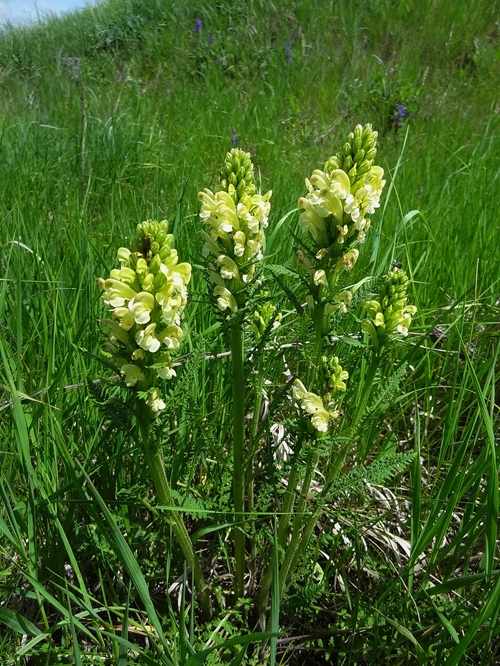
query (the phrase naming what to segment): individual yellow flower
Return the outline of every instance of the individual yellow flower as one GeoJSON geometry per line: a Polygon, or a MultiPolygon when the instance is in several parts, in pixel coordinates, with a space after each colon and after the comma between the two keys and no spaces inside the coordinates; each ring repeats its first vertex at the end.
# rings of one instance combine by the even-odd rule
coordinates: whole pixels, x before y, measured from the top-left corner
{"type": "Polygon", "coordinates": [[[152,311],[155,306],[155,298],[151,293],[145,292],[141,292],[129,301],[128,307],[136,324],[147,324],[150,320],[152,311]]]}
{"type": "Polygon", "coordinates": [[[217,302],[219,309],[223,311],[227,309],[235,313],[238,309],[238,306],[236,300],[231,292],[226,288],[222,286],[216,286],[214,290],[214,294],[217,298],[217,302]]]}
{"type": "Polygon", "coordinates": [[[162,411],[166,408],[166,404],[161,397],[159,389],[155,387],[149,390],[147,394],[146,403],[155,417],[162,411]]]}
{"type": "Polygon", "coordinates": [[[146,378],[142,371],[137,365],[131,364],[125,364],[121,367],[120,371],[122,375],[125,382],[126,386],[130,387],[134,386],[138,383],[144,382],[146,378]]]}
{"type": "Polygon", "coordinates": [[[100,279],[99,284],[103,290],[103,300],[106,305],[115,308],[124,306],[128,301],[136,296],[138,293],[127,284],[117,279],[111,278],[104,280],[100,279]]]}
{"type": "Polygon", "coordinates": [[[148,325],[145,329],[139,329],[135,336],[135,341],[143,350],[148,351],[152,353],[156,352],[160,347],[160,341],[155,335],[157,324],[153,323],[148,325]]]}
{"type": "Polygon", "coordinates": [[[158,340],[165,346],[170,349],[175,349],[179,347],[183,334],[182,328],[174,324],[166,327],[160,332],[157,335],[158,340]]]}

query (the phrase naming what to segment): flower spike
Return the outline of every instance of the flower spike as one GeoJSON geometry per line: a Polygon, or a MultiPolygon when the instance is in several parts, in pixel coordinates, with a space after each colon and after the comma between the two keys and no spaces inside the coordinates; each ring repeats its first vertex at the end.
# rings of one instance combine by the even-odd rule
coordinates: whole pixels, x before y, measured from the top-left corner
{"type": "Polygon", "coordinates": [[[118,367],[127,387],[147,392],[146,402],[154,418],[165,406],[156,384],[158,379],[168,379],[175,375],[170,354],[165,350],[178,348],[183,335],[180,325],[182,313],[187,301],[187,286],[191,277],[191,264],[179,263],[176,250],[172,248],[173,235],[168,233],[168,222],[148,220],[137,226],[137,249],[120,248],[116,254],[121,267],[113,269],[108,279],[98,278],[104,303],[111,309],[111,318],[102,320],[103,325],[109,329],[109,341],[103,347],[118,367]]]}
{"type": "Polygon", "coordinates": [[[368,125],[357,125],[340,150],[325,163],[324,170],[316,169],[305,182],[308,192],[297,201],[301,212],[299,219],[300,226],[312,238],[313,250],[312,256],[305,261],[303,252],[300,261],[308,270],[311,279],[309,302],[312,309],[325,300],[329,302],[324,312],[346,311],[348,300],[344,293],[342,297],[334,292],[340,273],[353,269],[360,252],[354,245],[363,243],[371,224],[368,215],[372,215],[380,205],[380,198],[385,182],[383,168],[374,165],[378,133],[368,125]]]}
{"type": "Polygon", "coordinates": [[[204,242],[203,255],[212,259],[208,264],[210,278],[215,285],[214,294],[220,309],[236,312],[245,300],[245,289],[254,279],[256,268],[256,262],[262,259],[262,247],[270,209],[271,190],[264,195],[257,194],[254,182],[254,169],[249,154],[235,147],[227,154],[223,171],[220,191],[214,193],[207,188],[198,194],[201,204],[200,216],[208,229],[201,232],[204,242]]]}

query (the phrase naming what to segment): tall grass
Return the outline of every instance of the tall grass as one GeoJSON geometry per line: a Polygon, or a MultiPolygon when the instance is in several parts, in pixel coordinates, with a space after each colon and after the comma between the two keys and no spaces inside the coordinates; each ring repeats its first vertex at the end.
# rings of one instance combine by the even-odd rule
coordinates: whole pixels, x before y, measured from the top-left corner
{"type": "MultiPolygon", "coordinates": [[[[1,356],[0,409],[0,610],[2,663],[48,663],[56,655],[85,664],[100,656],[116,664],[320,663],[495,664],[498,657],[498,403],[496,396],[499,322],[498,179],[498,5],[483,1],[320,2],[288,0],[195,4],[132,0],[112,2],[25,28],[8,26],[0,33],[0,352],[1,356]],[[226,358],[208,360],[209,355],[227,351],[220,320],[208,304],[203,273],[194,271],[187,314],[187,352],[205,347],[185,394],[180,394],[163,431],[177,503],[181,505],[222,611],[207,623],[196,615],[193,588],[161,508],[154,506],[129,414],[105,403],[101,379],[109,374],[99,357],[101,305],[94,278],[109,273],[117,247],[128,243],[138,221],[169,218],[181,259],[201,263],[197,191],[215,185],[221,160],[234,141],[253,154],[262,191],[274,189],[266,261],[295,268],[296,262],[291,233],[298,233],[296,208],[305,176],[322,164],[356,122],[369,122],[380,131],[379,154],[389,184],[357,266],[358,275],[381,275],[395,259],[407,269],[419,315],[403,355],[411,368],[397,397],[387,402],[382,423],[365,433],[376,451],[416,451],[411,469],[392,482],[325,506],[323,545],[310,549],[292,588],[281,602],[275,586],[271,591],[271,634],[259,634],[248,607],[231,602],[231,489],[226,463],[231,414],[226,358]],[[406,104],[409,115],[399,128],[394,122],[395,104],[406,104]]],[[[278,288],[271,295],[285,309],[293,307],[278,288]]],[[[265,362],[271,376],[281,362],[270,353],[265,362]]],[[[263,534],[271,545],[277,535],[263,534]]]]}

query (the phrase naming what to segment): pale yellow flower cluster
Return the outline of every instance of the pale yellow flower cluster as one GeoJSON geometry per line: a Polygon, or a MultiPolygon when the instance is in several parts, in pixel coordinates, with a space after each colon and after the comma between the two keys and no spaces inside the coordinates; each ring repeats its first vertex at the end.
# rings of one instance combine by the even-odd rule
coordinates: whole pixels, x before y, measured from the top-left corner
{"type": "Polygon", "coordinates": [[[299,199],[298,204],[302,211],[298,223],[313,238],[314,250],[309,258],[302,252],[299,261],[307,269],[311,278],[310,306],[328,296],[327,310],[345,312],[350,298],[344,293],[335,295],[334,291],[340,272],[353,269],[359,255],[359,250],[352,246],[356,243],[363,243],[371,223],[369,218],[380,205],[380,198],[385,182],[383,169],[375,164],[377,132],[372,131],[371,125],[358,126],[349,135],[341,151],[327,161],[323,170],[316,169],[306,181],[307,194],[299,199]]]}
{"type": "Polygon", "coordinates": [[[201,231],[204,242],[203,255],[215,258],[214,262],[209,264],[209,273],[211,281],[215,284],[214,292],[220,310],[238,311],[238,294],[255,278],[256,262],[262,259],[262,250],[264,231],[268,224],[271,190],[264,195],[256,194],[253,182],[253,169],[249,154],[234,148],[226,157],[227,178],[222,182],[226,188],[214,194],[211,190],[205,189],[199,193],[201,204],[200,217],[208,227],[208,231],[201,231]]]}
{"type": "Polygon", "coordinates": [[[148,221],[137,226],[138,242],[137,252],[125,248],[119,248],[117,255],[121,267],[113,269],[107,279],[99,278],[98,283],[102,291],[103,302],[111,309],[112,317],[101,321],[110,330],[109,340],[103,348],[112,356],[112,362],[118,366],[126,386],[149,391],[147,401],[153,412],[158,412],[165,407],[155,386],[157,378],[168,379],[175,375],[170,351],[178,348],[183,335],[180,325],[180,318],[187,301],[187,286],[191,277],[191,264],[179,263],[176,250],[172,248],[173,236],[168,233],[168,221],[148,221]]]}
{"type": "Polygon", "coordinates": [[[322,357],[321,371],[325,378],[322,389],[323,397],[307,390],[300,379],[295,379],[292,391],[292,397],[300,407],[310,418],[310,422],[314,430],[321,434],[325,434],[336,425],[341,417],[341,413],[336,403],[335,398],[338,393],[346,390],[346,381],[350,374],[341,367],[338,357],[322,357]]]}
{"type": "Polygon", "coordinates": [[[314,429],[321,433],[327,433],[330,423],[330,412],[326,409],[321,397],[314,393],[307,391],[303,383],[297,377],[294,381],[292,396],[294,400],[300,405],[301,409],[305,411],[311,418],[311,423],[314,429]]]}
{"type": "Polygon", "coordinates": [[[298,200],[299,206],[304,212],[300,215],[299,222],[302,228],[309,232],[318,248],[318,253],[322,250],[332,256],[340,256],[343,252],[343,246],[349,241],[364,242],[366,234],[370,226],[370,219],[365,216],[373,214],[380,204],[380,196],[386,181],[383,178],[383,168],[373,165],[369,171],[352,185],[347,172],[337,168],[327,172],[315,170],[310,179],[306,179],[308,194],[298,200]]]}
{"type": "MultiPolygon", "coordinates": [[[[276,306],[270,301],[265,301],[258,304],[257,309],[254,311],[249,323],[254,336],[257,341],[260,340],[270,323],[273,319],[272,330],[276,330],[281,324],[282,318],[282,314],[276,312],[276,306]]],[[[270,295],[266,292],[261,294],[262,297],[270,295]]]]}
{"type": "Polygon", "coordinates": [[[329,393],[330,399],[333,399],[334,395],[339,392],[345,392],[347,387],[345,383],[349,376],[349,373],[341,367],[338,356],[329,357],[323,356],[322,359],[322,371],[325,376],[324,389],[325,393],[329,393]]]}

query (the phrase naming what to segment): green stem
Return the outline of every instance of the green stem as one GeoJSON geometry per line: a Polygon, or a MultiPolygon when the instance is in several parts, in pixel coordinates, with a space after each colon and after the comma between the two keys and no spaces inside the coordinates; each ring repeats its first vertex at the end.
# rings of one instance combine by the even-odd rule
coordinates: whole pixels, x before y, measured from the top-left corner
{"type": "Polygon", "coordinates": [[[247,452],[245,464],[247,495],[246,499],[247,503],[247,513],[253,509],[253,485],[254,481],[253,462],[258,450],[259,444],[258,438],[259,430],[259,422],[263,399],[264,372],[263,371],[263,356],[261,355],[258,360],[256,371],[255,392],[254,404],[252,422],[250,430],[249,450],[247,452]]]}
{"type": "Polygon", "coordinates": [[[348,441],[332,459],[330,463],[326,478],[325,489],[340,475],[345,457],[347,453],[352,447],[356,432],[365,410],[368,404],[372,393],[374,381],[380,362],[380,356],[376,354],[371,363],[365,376],[363,384],[363,391],[351,425],[348,429],[346,437],[348,441]]]}
{"type": "Polygon", "coordinates": [[[287,487],[284,496],[282,511],[279,521],[277,538],[279,546],[284,548],[286,544],[286,540],[288,533],[288,528],[291,520],[293,507],[296,495],[296,487],[299,477],[299,468],[297,463],[294,463],[291,468],[289,477],[287,483],[287,487]]]}
{"type": "MultiPolygon", "coordinates": [[[[296,462],[291,468],[284,497],[282,511],[279,520],[277,539],[278,547],[283,550],[286,545],[286,541],[288,534],[288,528],[290,524],[294,502],[296,495],[296,487],[299,476],[299,468],[296,462]]],[[[264,627],[265,623],[265,617],[267,602],[269,595],[273,573],[273,557],[270,562],[262,579],[261,588],[259,595],[258,605],[259,615],[264,627]]]]}
{"type": "MultiPolygon", "coordinates": [[[[259,446],[258,436],[259,432],[259,421],[263,398],[264,373],[263,370],[263,355],[261,354],[258,359],[256,380],[255,385],[255,393],[253,415],[250,432],[249,447],[245,462],[246,506],[247,514],[251,515],[254,509],[254,462],[259,446]]],[[[255,529],[255,522],[252,520],[249,527],[251,534],[251,562],[255,562],[257,553],[256,544],[254,537],[255,529]]]]}
{"type": "MultiPolygon", "coordinates": [[[[198,559],[194,551],[193,545],[184,523],[181,513],[175,510],[170,512],[170,523],[176,539],[183,553],[188,565],[193,572],[198,591],[200,605],[205,616],[209,618],[211,614],[210,601],[204,576],[198,559]]],[[[173,501],[169,482],[166,475],[163,457],[160,447],[150,445],[151,423],[149,419],[146,423],[141,422],[140,427],[141,438],[145,457],[159,503],[172,507],[173,501]]]]}
{"type": "MultiPolygon", "coordinates": [[[[331,483],[340,475],[345,457],[352,445],[352,437],[355,433],[361,419],[371,396],[374,382],[380,359],[378,355],[374,357],[365,377],[363,393],[354,418],[352,426],[348,429],[348,436],[349,440],[347,444],[341,448],[331,463],[326,477],[325,490],[329,488],[331,483]]],[[[293,571],[303,550],[308,544],[318,519],[319,511],[315,511],[310,517],[304,528],[299,546],[296,550],[291,562],[290,570],[293,571]]]]}
{"type": "Polygon", "coordinates": [[[301,495],[298,502],[292,529],[292,537],[285,554],[285,558],[279,572],[279,589],[280,599],[282,598],[286,588],[290,573],[293,571],[293,563],[297,561],[305,547],[301,535],[304,516],[309,491],[315,467],[319,457],[319,450],[316,450],[311,457],[307,467],[305,476],[301,488],[301,495]]]}
{"type": "MultiPolygon", "coordinates": [[[[334,458],[331,464],[326,478],[325,489],[337,478],[341,471],[344,459],[346,454],[351,447],[352,443],[351,437],[354,435],[368,403],[373,389],[373,385],[380,359],[379,356],[375,356],[366,374],[363,389],[363,393],[354,418],[353,423],[348,432],[350,436],[348,444],[341,449],[334,458]]],[[[318,519],[319,512],[317,509],[308,519],[301,533],[297,533],[297,538],[293,544],[294,537],[288,549],[280,574],[280,595],[284,592],[289,572],[293,572],[296,567],[301,556],[307,547],[310,540],[318,519]]],[[[297,516],[299,515],[300,507],[300,502],[297,511],[297,516]]],[[[294,536],[295,538],[295,526],[294,528],[294,536]]],[[[313,465],[310,470],[313,471],[313,465]]]]}
{"type": "Polygon", "coordinates": [[[313,531],[318,519],[319,512],[317,509],[310,517],[305,526],[303,530],[301,538],[299,544],[294,553],[291,559],[290,571],[293,571],[297,565],[299,559],[302,554],[309,543],[313,531]]]}
{"type": "MultiPolygon", "coordinates": [[[[239,322],[234,322],[231,327],[230,335],[232,366],[233,400],[233,487],[234,509],[234,517],[236,524],[243,521],[245,510],[245,482],[244,449],[245,386],[244,377],[243,331],[239,322]]],[[[237,598],[244,597],[245,549],[245,536],[243,526],[236,525],[234,529],[235,559],[235,590],[237,598]]]]}
{"type": "Polygon", "coordinates": [[[349,430],[350,433],[354,434],[362,418],[367,405],[371,396],[374,381],[380,362],[380,356],[376,353],[374,356],[366,374],[363,384],[363,392],[352,423],[349,430]]]}
{"type": "Polygon", "coordinates": [[[321,359],[321,355],[323,342],[324,318],[325,308],[325,304],[315,304],[312,317],[314,325],[315,336],[314,341],[314,347],[312,357],[312,362],[309,366],[306,378],[306,386],[309,391],[317,374],[321,359]]]}

